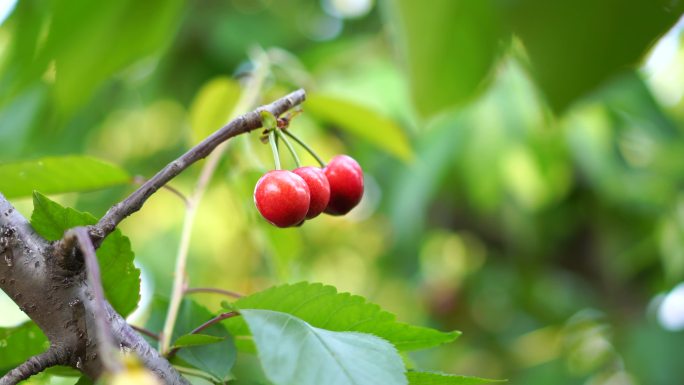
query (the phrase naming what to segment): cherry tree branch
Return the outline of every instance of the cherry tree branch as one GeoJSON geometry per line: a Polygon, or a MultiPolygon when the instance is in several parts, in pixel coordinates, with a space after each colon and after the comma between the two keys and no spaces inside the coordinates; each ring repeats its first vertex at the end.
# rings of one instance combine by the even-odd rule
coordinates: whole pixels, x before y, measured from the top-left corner
{"type": "Polygon", "coordinates": [[[51,367],[59,365],[66,365],[69,361],[69,353],[67,349],[54,346],[51,346],[48,350],[40,354],[30,358],[20,365],[5,374],[0,380],[0,385],[14,385],[22,381],[51,367]]]}
{"type": "Polygon", "coordinates": [[[262,127],[262,119],[259,111],[267,111],[277,117],[303,102],[306,98],[305,91],[301,89],[289,94],[267,105],[259,107],[254,111],[245,114],[238,117],[175,160],[171,162],[121,202],[113,206],[95,225],[90,228],[90,234],[97,246],[108,234],[112,232],[121,221],[141,208],[147,199],[165,184],[197,161],[206,157],[218,146],[230,138],[262,127]]]}
{"type": "Polygon", "coordinates": [[[65,234],[64,238],[74,238],[82,252],[85,264],[87,280],[94,299],[94,315],[96,326],[96,333],[99,340],[98,348],[104,364],[110,372],[120,371],[123,367],[118,354],[118,350],[114,342],[111,332],[111,327],[108,321],[108,315],[99,266],[94,246],[87,230],[85,227],[77,227],[70,230],[65,234]]]}

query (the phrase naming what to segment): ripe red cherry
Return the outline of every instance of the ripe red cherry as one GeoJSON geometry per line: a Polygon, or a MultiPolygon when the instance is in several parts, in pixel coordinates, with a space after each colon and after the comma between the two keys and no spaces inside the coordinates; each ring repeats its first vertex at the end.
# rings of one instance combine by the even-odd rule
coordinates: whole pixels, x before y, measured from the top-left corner
{"type": "Polygon", "coordinates": [[[323,170],[319,168],[307,166],[295,169],[293,172],[303,178],[309,187],[310,195],[310,204],[309,209],[306,215],[306,219],[311,219],[317,216],[327,208],[330,197],[330,184],[323,170]]]}
{"type": "Polygon", "coordinates": [[[364,188],[363,175],[362,169],[354,159],[346,155],[338,155],[329,162],[324,171],[330,185],[330,200],[325,212],[332,215],[343,215],[347,213],[359,203],[363,195],[364,188]]]}
{"type": "Polygon", "coordinates": [[[309,189],[306,182],[298,175],[286,170],[275,170],[267,173],[260,178],[255,187],[254,194],[254,201],[258,210],[265,219],[272,224],[279,227],[287,227],[296,225],[304,220],[309,209],[310,197],[309,189]]]}

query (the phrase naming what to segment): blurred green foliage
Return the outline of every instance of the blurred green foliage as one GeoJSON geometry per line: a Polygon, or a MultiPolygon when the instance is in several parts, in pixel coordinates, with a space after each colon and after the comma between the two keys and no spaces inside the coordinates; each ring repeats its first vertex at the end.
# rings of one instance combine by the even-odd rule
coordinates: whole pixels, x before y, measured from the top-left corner
{"type": "MultiPolygon", "coordinates": [[[[423,368],[509,380],[511,384],[633,384],[666,385],[684,382],[682,321],[677,328],[662,321],[663,295],[684,280],[684,69],[684,36],[680,23],[644,65],[653,44],[682,16],[684,2],[662,0],[540,1],[380,1],[365,12],[362,1],[240,0],[181,3],[177,1],[21,1],[0,28],[0,163],[63,155],[89,155],[120,165],[132,175],[150,176],[226,119],[237,99],[239,78],[252,68],[247,54],[257,44],[265,49],[272,63],[266,102],[302,85],[312,94],[312,107],[294,120],[293,129],[326,159],[344,151],[356,157],[367,172],[367,193],[360,207],[348,218],[321,217],[297,229],[273,229],[258,217],[251,196],[255,180],[272,165],[270,151],[255,134],[234,139],[200,208],[191,248],[189,274],[194,286],[214,286],[249,293],[280,283],[304,280],[323,282],[366,297],[399,315],[399,320],[465,333],[455,344],[405,357],[423,368]]],[[[148,306],[151,293],[168,295],[183,213],[182,202],[172,194],[160,190],[139,213],[123,223],[145,277],[142,306],[148,306]]],[[[99,216],[136,186],[132,184],[88,193],[55,195],[58,202],[99,216]]],[[[194,166],[172,183],[179,191],[190,192],[199,169],[194,166]]],[[[215,297],[195,298],[212,311],[220,308],[215,297]]],[[[12,200],[26,216],[32,211],[30,200],[12,200]]],[[[6,301],[2,301],[3,320],[16,319],[6,301]]],[[[316,164],[310,156],[300,153],[307,164],[316,164]]]]}

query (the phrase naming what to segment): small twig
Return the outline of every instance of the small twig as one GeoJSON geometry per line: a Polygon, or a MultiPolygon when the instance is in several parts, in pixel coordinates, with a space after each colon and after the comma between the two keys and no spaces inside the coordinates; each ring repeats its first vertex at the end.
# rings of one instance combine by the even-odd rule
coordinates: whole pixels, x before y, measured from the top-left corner
{"type": "MultiPolygon", "coordinates": [[[[177,189],[167,184],[161,187],[175,195],[183,201],[186,206],[189,205],[189,201],[187,197],[181,192],[177,189]]],[[[133,182],[136,184],[141,185],[143,184],[148,180],[142,176],[138,175],[133,178],[133,182]]]]}
{"type": "Polygon", "coordinates": [[[260,114],[262,110],[268,111],[277,117],[303,102],[306,97],[305,91],[300,89],[289,94],[272,103],[258,108],[254,111],[239,116],[178,158],[171,162],[121,202],[113,206],[95,225],[90,228],[90,235],[98,246],[104,238],[113,231],[122,220],[141,209],[146,200],[159,189],[195,162],[208,156],[214,149],[227,140],[237,135],[249,132],[262,126],[262,119],[260,114]]]}
{"type": "MultiPolygon", "coordinates": [[[[201,325],[192,330],[189,334],[197,334],[214,325],[224,320],[240,315],[241,314],[235,311],[228,312],[222,313],[211,319],[207,321],[201,325]]],[[[167,356],[169,358],[173,357],[180,348],[174,348],[170,350],[167,356]]]]}
{"type": "Polygon", "coordinates": [[[51,367],[59,365],[67,365],[69,358],[68,350],[63,348],[59,348],[55,346],[51,346],[48,350],[40,354],[30,358],[20,365],[5,374],[0,380],[0,385],[14,385],[22,381],[51,367]]]}
{"type": "Polygon", "coordinates": [[[155,340],[160,340],[160,335],[149,330],[145,328],[136,326],[131,324],[128,325],[137,332],[151,338],[155,340]]]}
{"type": "Polygon", "coordinates": [[[215,288],[189,288],[185,290],[184,294],[203,293],[210,293],[221,294],[229,297],[236,298],[240,298],[244,296],[239,293],[227,290],[215,288]]]}
{"type": "Polygon", "coordinates": [[[119,356],[117,347],[111,334],[111,327],[108,322],[108,315],[106,307],[106,302],[102,285],[100,270],[94,246],[89,235],[88,230],[84,227],[77,227],[70,230],[66,233],[64,238],[75,238],[82,253],[85,264],[88,283],[94,297],[94,313],[95,323],[97,328],[96,332],[99,342],[97,346],[104,365],[109,372],[116,372],[122,370],[123,366],[119,356]]]}

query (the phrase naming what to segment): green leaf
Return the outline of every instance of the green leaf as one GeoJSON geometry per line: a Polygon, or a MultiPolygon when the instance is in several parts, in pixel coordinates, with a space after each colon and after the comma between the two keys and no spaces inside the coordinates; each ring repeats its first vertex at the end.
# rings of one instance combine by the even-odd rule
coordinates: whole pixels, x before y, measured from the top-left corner
{"type": "Polygon", "coordinates": [[[313,93],[307,96],[306,111],[325,123],[332,124],[366,141],[400,159],[407,161],[411,160],[414,156],[409,139],[403,130],[392,120],[364,106],[351,101],[333,96],[313,93]]]}
{"type": "Polygon", "coordinates": [[[400,385],[407,384],[402,360],[393,346],[380,338],[368,334],[349,332],[333,332],[314,327],[294,316],[284,313],[265,310],[243,310],[242,315],[251,329],[265,374],[276,385],[358,385],[400,385]]]}
{"type": "Polygon", "coordinates": [[[496,380],[467,376],[459,376],[441,373],[413,371],[407,373],[408,380],[410,385],[472,385],[487,384],[500,382],[504,382],[507,380],[496,380]]]}
{"type": "Polygon", "coordinates": [[[195,97],[190,108],[190,121],[192,133],[192,144],[198,143],[211,134],[225,125],[230,117],[232,112],[240,97],[241,91],[240,85],[233,79],[226,77],[217,77],[204,84],[195,97]]]}
{"type": "Polygon", "coordinates": [[[400,50],[404,57],[410,82],[412,99],[419,113],[426,117],[471,99],[481,87],[492,68],[502,45],[500,40],[508,36],[497,10],[498,3],[491,0],[432,0],[428,7],[422,2],[411,0],[393,0],[387,8],[391,13],[389,20],[395,22],[394,29],[400,50]]]}
{"type": "Polygon", "coordinates": [[[175,27],[179,21],[184,2],[177,0],[157,0],[143,1],[127,0],[103,3],[99,4],[88,0],[72,0],[67,7],[60,2],[53,2],[52,13],[47,36],[38,57],[43,60],[39,64],[46,65],[53,59],[57,74],[55,78],[54,95],[58,106],[64,111],[72,111],[91,97],[98,86],[112,77],[112,75],[139,59],[159,51],[174,34],[175,27]]]}
{"type": "Polygon", "coordinates": [[[86,376],[81,376],[75,385],[92,385],[94,384],[93,381],[86,376]]]}
{"type": "MultiPolygon", "coordinates": [[[[352,331],[373,334],[390,342],[401,351],[422,349],[435,346],[455,340],[461,334],[457,331],[445,333],[433,329],[397,322],[394,315],[381,309],[378,305],[366,302],[365,298],[347,293],[338,293],[334,287],[304,282],[298,284],[277,286],[237,300],[234,304],[238,309],[263,309],[287,313],[299,318],[315,327],[335,331],[352,331]]],[[[239,336],[249,334],[243,321],[239,316],[225,321],[233,335],[239,336]]]]}
{"type": "Polygon", "coordinates": [[[92,157],[84,156],[63,156],[61,157],[49,157],[28,161],[0,163],[0,191],[8,198],[30,196],[35,189],[50,194],[94,190],[129,183],[130,177],[126,171],[117,166],[92,157]]]}
{"type": "Polygon", "coordinates": [[[221,337],[209,335],[201,334],[187,334],[178,338],[172,345],[177,348],[193,346],[198,346],[211,344],[222,341],[226,339],[226,337],[221,337]]]}
{"type": "Polygon", "coordinates": [[[49,347],[49,342],[43,333],[34,322],[29,321],[18,326],[9,328],[0,328],[0,376],[25,361],[32,356],[42,353],[49,347]]]}
{"type": "Polygon", "coordinates": [[[608,79],[630,67],[635,67],[657,38],[674,25],[684,11],[684,2],[672,2],[665,0],[638,0],[623,2],[616,2],[612,0],[566,0],[560,1],[522,0],[511,3],[510,22],[516,35],[521,38],[530,61],[532,74],[553,108],[557,111],[562,111],[574,100],[594,89],[608,79]]]}
{"type": "MultiPolygon", "coordinates": [[[[134,265],[134,256],[129,239],[117,229],[107,237],[97,251],[98,260],[102,274],[102,283],[108,300],[117,312],[125,317],[135,309],[139,300],[140,286],[140,271],[134,265]]],[[[31,217],[31,223],[34,229],[42,236],[51,241],[60,239],[66,230],[75,227],[95,224],[98,220],[93,215],[62,206],[36,191],[33,196],[34,210],[31,217]]]]}
{"type": "MultiPolygon", "coordinates": [[[[209,374],[219,381],[223,381],[230,372],[235,362],[237,351],[234,340],[223,324],[218,323],[202,331],[203,338],[209,338],[220,339],[210,344],[183,347],[178,351],[177,356],[191,366],[209,374]]],[[[179,340],[184,339],[193,329],[214,317],[212,313],[189,298],[185,298],[181,304],[173,334],[173,338],[179,340]]],[[[151,331],[160,331],[163,327],[168,306],[168,300],[158,296],[153,299],[150,318],[145,326],[151,331]]]]}

